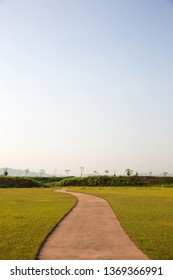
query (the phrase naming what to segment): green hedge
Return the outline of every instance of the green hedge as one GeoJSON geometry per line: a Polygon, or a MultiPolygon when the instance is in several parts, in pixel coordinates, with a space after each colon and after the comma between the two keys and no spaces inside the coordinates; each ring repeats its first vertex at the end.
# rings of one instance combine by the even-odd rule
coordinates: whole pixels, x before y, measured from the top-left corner
{"type": "Polygon", "coordinates": [[[11,177],[0,177],[0,188],[26,188],[41,187],[44,185],[30,178],[11,177]]]}
{"type": "Polygon", "coordinates": [[[49,187],[52,185],[49,183],[57,182],[57,185],[62,186],[142,186],[161,185],[165,185],[173,187],[173,177],[167,177],[147,176],[97,176],[81,177],[83,178],[75,177],[77,178],[71,177],[66,178],[58,177],[48,177],[50,178],[42,177],[44,178],[37,177],[31,178],[27,177],[20,177],[0,176],[0,188],[22,188],[45,187],[49,187]]]}
{"type": "MultiPolygon", "coordinates": [[[[32,177],[32,179],[38,182],[45,183],[49,183],[58,182],[68,177],[46,177],[42,176],[44,177],[39,176],[41,177],[32,177]]],[[[73,177],[69,177],[70,178],[75,178],[73,177]]]]}
{"type": "Polygon", "coordinates": [[[98,176],[88,176],[90,177],[74,178],[67,178],[63,180],[62,180],[57,184],[60,186],[143,186],[158,185],[156,184],[163,185],[169,185],[173,184],[173,177],[168,177],[148,176],[98,176]]]}

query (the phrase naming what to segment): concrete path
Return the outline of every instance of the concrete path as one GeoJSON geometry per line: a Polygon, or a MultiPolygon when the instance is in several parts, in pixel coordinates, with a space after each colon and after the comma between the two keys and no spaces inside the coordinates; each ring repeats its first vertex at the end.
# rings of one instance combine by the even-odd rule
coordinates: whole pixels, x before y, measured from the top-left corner
{"type": "MultiPolygon", "coordinates": [[[[70,192],[70,193],[78,198],[78,202],[75,208],[63,219],[44,243],[40,251],[38,258],[42,260],[95,260],[143,260],[148,259],[146,255],[138,249],[125,233],[110,206],[106,201],[98,197],[90,195],[70,192]]],[[[64,190],[59,190],[62,192],[67,192],[64,190]]]]}

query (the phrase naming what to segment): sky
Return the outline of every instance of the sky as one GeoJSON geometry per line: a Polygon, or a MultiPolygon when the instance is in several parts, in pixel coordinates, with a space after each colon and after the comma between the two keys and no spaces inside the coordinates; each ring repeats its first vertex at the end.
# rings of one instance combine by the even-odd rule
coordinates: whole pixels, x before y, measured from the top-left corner
{"type": "Polygon", "coordinates": [[[129,168],[136,172],[173,173],[173,131],[172,127],[173,111],[173,1],[168,0],[41,0],[0,0],[0,167],[7,167],[25,169],[36,171],[43,169],[49,174],[63,175],[66,169],[70,170],[70,175],[80,175],[80,167],[84,167],[84,174],[92,174],[95,169],[102,175],[106,169],[111,174],[125,174],[125,169],[129,168]]]}

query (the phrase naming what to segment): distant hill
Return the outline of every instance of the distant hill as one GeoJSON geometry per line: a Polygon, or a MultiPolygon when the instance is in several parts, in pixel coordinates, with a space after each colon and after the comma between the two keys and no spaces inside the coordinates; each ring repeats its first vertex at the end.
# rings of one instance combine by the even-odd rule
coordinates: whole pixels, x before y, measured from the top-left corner
{"type": "MultiPolygon", "coordinates": [[[[26,175],[29,177],[34,177],[41,176],[39,172],[37,172],[29,171],[27,175],[26,173],[25,170],[18,169],[8,168],[8,176],[26,176],[26,175]]],[[[4,173],[4,168],[0,168],[0,175],[3,175],[4,173]]],[[[45,176],[49,177],[50,175],[51,174],[44,173],[44,177],[45,176]]]]}

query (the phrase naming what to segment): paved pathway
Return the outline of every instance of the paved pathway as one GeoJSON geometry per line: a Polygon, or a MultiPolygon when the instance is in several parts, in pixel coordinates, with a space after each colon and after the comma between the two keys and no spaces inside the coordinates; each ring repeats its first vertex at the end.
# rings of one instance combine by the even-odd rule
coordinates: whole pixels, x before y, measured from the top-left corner
{"type": "MultiPolygon", "coordinates": [[[[110,260],[143,260],[148,259],[146,255],[138,249],[125,233],[110,206],[106,201],[98,197],[90,195],[69,192],[78,198],[78,203],[73,209],[59,224],[45,242],[40,251],[38,258],[44,260],[60,260],[64,259],[69,260],[110,260]]],[[[64,190],[59,190],[62,192],[67,192],[64,190]]]]}

